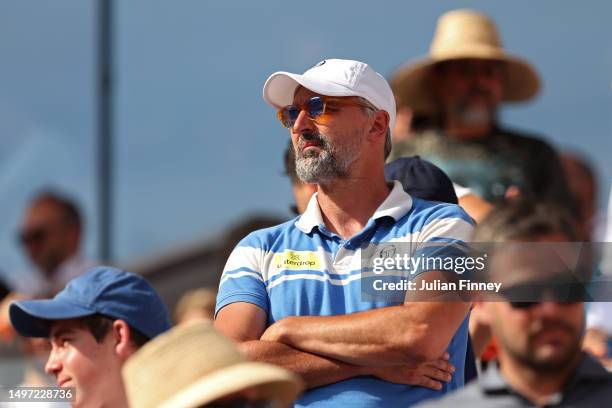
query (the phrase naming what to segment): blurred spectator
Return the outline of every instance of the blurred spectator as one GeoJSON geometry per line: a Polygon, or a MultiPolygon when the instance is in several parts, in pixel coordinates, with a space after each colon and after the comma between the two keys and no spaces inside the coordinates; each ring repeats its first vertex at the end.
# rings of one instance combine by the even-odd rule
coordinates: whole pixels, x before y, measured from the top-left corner
{"type": "Polygon", "coordinates": [[[407,106],[421,115],[428,115],[436,125],[395,144],[390,159],[418,154],[442,168],[455,183],[469,188],[477,195],[490,202],[502,199],[508,195],[525,194],[547,199],[569,206],[570,201],[558,156],[548,144],[533,136],[502,128],[497,121],[498,108],[502,102],[516,102],[530,99],[539,91],[538,73],[525,61],[504,53],[494,23],[487,17],[471,10],[454,10],[440,17],[428,57],[407,65],[396,72],[391,81],[400,106],[407,106]]]}
{"type": "MultiPolygon", "coordinates": [[[[410,198],[404,191],[400,182],[387,183],[384,176],[384,161],[390,149],[390,129],[393,125],[396,111],[394,97],[388,83],[368,65],[357,61],[330,59],[318,63],[303,74],[280,72],[271,75],[264,86],[264,99],[279,110],[279,118],[290,133],[295,150],[297,173],[302,181],[318,185],[302,216],[280,225],[251,233],[238,244],[228,259],[220,285],[216,311],[215,327],[240,345],[241,350],[254,360],[275,364],[301,375],[308,389],[296,403],[296,407],[376,407],[405,406],[462,386],[467,343],[467,316],[470,304],[457,302],[400,302],[383,298],[364,301],[361,289],[360,249],[369,245],[406,243],[412,254],[429,243],[450,240],[458,244],[470,235],[472,226],[468,215],[455,205],[410,198]]],[[[427,269],[415,279],[415,284],[433,281],[441,272],[427,269]]]]}
{"type": "Polygon", "coordinates": [[[214,318],[214,314],[216,299],[216,291],[209,288],[200,288],[187,291],[179,300],[175,308],[174,315],[174,321],[176,325],[190,323],[196,321],[212,321],[214,318]]]}
{"type": "MultiPolygon", "coordinates": [[[[576,241],[577,235],[574,222],[564,211],[558,210],[546,204],[538,204],[534,201],[523,197],[519,197],[511,202],[499,204],[497,208],[492,211],[477,229],[478,233],[472,241],[488,242],[524,241],[552,231],[560,231],[572,241],[576,241]]],[[[487,345],[491,346],[487,353],[485,360],[495,359],[497,355],[497,346],[489,344],[491,339],[491,333],[489,325],[481,319],[480,307],[476,305],[472,311],[470,318],[470,331],[476,356],[481,356],[487,345]]]]}
{"type": "Polygon", "coordinates": [[[123,377],[130,408],[180,407],[185,408],[210,407],[269,407],[288,408],[303,389],[302,383],[296,376],[285,370],[273,365],[246,361],[235,345],[219,333],[208,322],[198,322],[191,325],[176,327],[152,340],[127,361],[123,369],[123,377]]]}
{"type": "Polygon", "coordinates": [[[567,179],[568,187],[574,203],[577,226],[580,241],[590,242],[593,238],[594,228],[597,206],[597,181],[595,173],[588,160],[573,152],[565,152],[561,154],[561,161],[566,179],[567,179]]]}
{"type": "Polygon", "coordinates": [[[478,380],[455,393],[424,406],[439,407],[485,406],[494,407],[550,406],[561,407],[601,407],[612,398],[612,375],[594,359],[580,350],[584,324],[584,304],[577,298],[567,298],[567,288],[555,286],[552,282],[573,278],[567,269],[549,266],[554,257],[548,258],[546,254],[554,255],[561,265],[567,265],[557,256],[563,243],[575,240],[570,218],[555,207],[525,202],[512,202],[494,210],[476,231],[475,240],[479,242],[500,242],[512,244],[499,247],[489,258],[489,280],[502,283],[499,300],[479,303],[481,318],[489,324],[499,343],[499,368],[492,363],[478,380]],[[529,243],[520,251],[533,252],[533,242],[554,242],[558,244],[548,252],[537,249],[538,262],[525,262],[524,253],[510,250],[510,246],[516,249],[518,241],[529,243]]]}
{"type": "Polygon", "coordinates": [[[52,350],[45,367],[47,372],[55,377],[58,387],[74,387],[75,400],[73,405],[77,407],[107,406],[120,408],[127,406],[120,370],[125,361],[137,350],[150,339],[170,328],[170,319],[166,308],[159,296],[148,282],[136,275],[108,267],[98,267],[70,281],[66,287],[52,299],[42,300],[24,300],[13,302],[9,310],[11,323],[19,334],[26,337],[50,339],[52,350]]]}
{"type": "Polygon", "coordinates": [[[59,194],[52,192],[44,192],[35,196],[31,201],[25,215],[19,235],[19,240],[31,262],[44,277],[40,287],[34,288],[25,288],[17,286],[16,291],[36,296],[52,296],[59,291],[72,279],[94,266],[93,262],[84,259],[79,252],[83,228],[83,221],[77,205],[69,199],[59,194]]]}

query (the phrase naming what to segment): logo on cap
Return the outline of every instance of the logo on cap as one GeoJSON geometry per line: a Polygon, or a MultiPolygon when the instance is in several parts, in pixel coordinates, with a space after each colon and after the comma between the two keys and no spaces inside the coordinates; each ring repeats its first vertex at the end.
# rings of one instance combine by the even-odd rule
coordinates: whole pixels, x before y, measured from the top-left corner
{"type": "Polygon", "coordinates": [[[311,69],[314,68],[319,67],[325,64],[326,62],[326,60],[323,60],[311,67],[311,69]]]}

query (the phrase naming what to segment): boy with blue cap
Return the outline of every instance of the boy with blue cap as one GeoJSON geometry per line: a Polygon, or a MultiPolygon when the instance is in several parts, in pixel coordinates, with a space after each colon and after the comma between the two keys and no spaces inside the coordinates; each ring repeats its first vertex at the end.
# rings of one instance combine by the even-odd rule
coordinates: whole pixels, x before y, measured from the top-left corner
{"type": "Polygon", "coordinates": [[[19,334],[28,337],[45,337],[50,340],[52,348],[45,370],[56,378],[59,387],[73,387],[75,396],[73,406],[127,407],[121,371],[124,362],[146,342],[170,328],[170,318],[166,307],[160,297],[150,284],[140,276],[110,267],[97,267],[70,281],[66,287],[52,299],[13,302],[9,309],[11,323],[19,334]]]}

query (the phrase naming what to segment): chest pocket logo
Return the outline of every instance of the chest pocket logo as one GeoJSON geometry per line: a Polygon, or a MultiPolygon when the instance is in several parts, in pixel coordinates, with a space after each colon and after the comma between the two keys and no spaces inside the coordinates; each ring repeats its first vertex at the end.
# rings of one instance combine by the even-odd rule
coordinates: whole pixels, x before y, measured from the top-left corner
{"type": "Polygon", "coordinates": [[[321,266],[316,253],[311,251],[295,251],[285,250],[287,251],[275,255],[273,262],[277,269],[298,270],[319,270],[321,266]]]}

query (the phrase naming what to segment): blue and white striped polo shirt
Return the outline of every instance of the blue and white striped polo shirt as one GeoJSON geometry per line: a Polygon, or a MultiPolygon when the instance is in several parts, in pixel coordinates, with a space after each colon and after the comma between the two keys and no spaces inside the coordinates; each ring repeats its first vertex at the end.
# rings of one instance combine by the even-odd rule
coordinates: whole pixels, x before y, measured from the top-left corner
{"type": "MultiPolygon", "coordinates": [[[[384,301],[363,301],[361,294],[361,248],[366,245],[393,242],[414,243],[416,252],[426,242],[467,242],[472,230],[472,219],[457,205],[427,201],[412,197],[403,191],[401,184],[395,180],[392,190],[361,232],[346,240],[330,232],[325,226],[315,194],[302,216],[277,226],[253,232],[240,242],[229,257],[221,279],[216,308],[217,312],[226,305],[237,302],[253,303],[265,311],[270,325],[288,316],[324,316],[348,314],[398,304],[384,301]]],[[[424,399],[434,397],[462,386],[467,338],[467,317],[451,341],[448,349],[452,363],[457,369],[451,381],[440,391],[390,383],[368,376],[357,377],[307,391],[296,403],[296,407],[405,407],[424,399]]]]}

